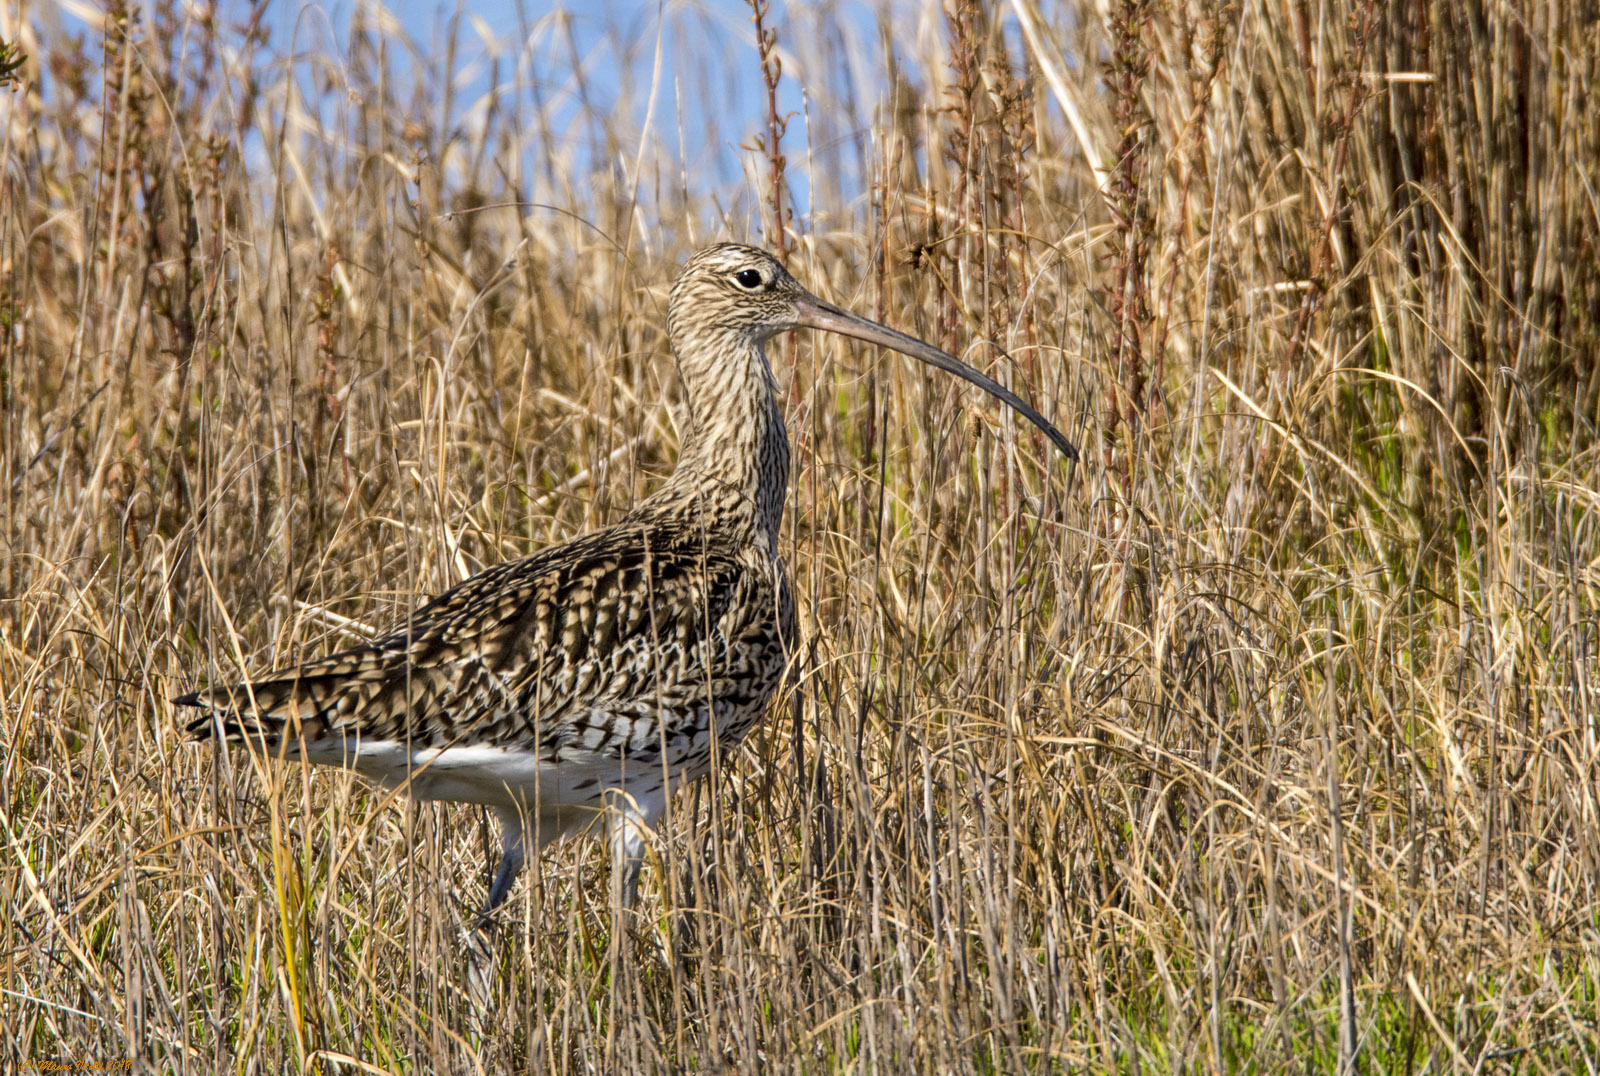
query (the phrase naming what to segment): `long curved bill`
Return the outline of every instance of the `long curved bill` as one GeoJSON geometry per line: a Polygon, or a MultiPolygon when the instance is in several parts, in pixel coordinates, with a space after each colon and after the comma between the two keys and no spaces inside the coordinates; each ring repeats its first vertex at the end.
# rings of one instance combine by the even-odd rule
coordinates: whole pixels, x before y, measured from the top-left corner
{"type": "Polygon", "coordinates": [[[1070,461],[1077,461],[1078,453],[1073,444],[1035,409],[996,381],[945,352],[911,336],[899,332],[807,295],[796,302],[797,326],[834,332],[884,347],[917,359],[975,385],[1012,408],[1039,428],[1070,461]]]}

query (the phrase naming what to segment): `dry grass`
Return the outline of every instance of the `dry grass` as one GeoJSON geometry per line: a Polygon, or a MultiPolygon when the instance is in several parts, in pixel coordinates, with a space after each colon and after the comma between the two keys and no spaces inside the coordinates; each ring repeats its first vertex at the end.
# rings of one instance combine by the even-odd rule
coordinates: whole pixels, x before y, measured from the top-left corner
{"type": "MultiPolygon", "coordinates": [[[[745,190],[704,185],[676,154],[698,88],[660,86],[651,130],[635,129],[649,85],[598,95],[559,67],[559,27],[541,30],[538,79],[508,54],[492,104],[449,91],[448,56],[415,58],[358,18],[344,52],[301,52],[158,2],[79,44],[33,7],[0,28],[29,55],[0,143],[0,733],[5,847],[0,863],[0,1064],[128,1059],[170,1072],[373,1071],[1102,1072],[1598,1072],[1600,974],[1600,192],[1600,34],[1589,5],[1133,0],[913,15],[852,51],[848,79],[831,10],[770,9],[783,92],[808,91],[809,122],[711,116],[713,144],[782,136],[783,163],[752,153],[745,190]],[[775,347],[797,447],[790,548],[808,646],[798,697],[674,809],[646,877],[646,921],[615,931],[598,845],[555,849],[519,887],[497,947],[496,1019],[479,1028],[466,998],[462,906],[481,899],[494,834],[479,811],[407,805],[354,780],[187,745],[167,699],[190,686],[350,645],[463,574],[610,521],[671,469],[678,388],[661,330],[665,288],[684,253],[710,237],[750,238],[775,205],[795,206],[784,240],[796,272],[823,294],[957,351],[1020,388],[1083,444],[1086,464],[1069,474],[1032,430],[944,379],[827,339],[775,347]],[[772,177],[810,178],[805,196],[774,198],[772,177]],[[855,200],[835,181],[860,165],[870,186],[855,200]]],[[[691,71],[694,15],[669,13],[666,52],[691,71]]]]}

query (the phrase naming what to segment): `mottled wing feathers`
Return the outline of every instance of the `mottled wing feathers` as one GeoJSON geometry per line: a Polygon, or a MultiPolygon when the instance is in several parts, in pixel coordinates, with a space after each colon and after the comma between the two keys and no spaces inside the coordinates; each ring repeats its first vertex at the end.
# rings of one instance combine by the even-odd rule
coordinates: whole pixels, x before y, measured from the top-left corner
{"type": "Polygon", "coordinates": [[[786,593],[779,594],[776,568],[705,541],[699,528],[626,524],[484,571],[419,608],[398,629],[380,639],[250,684],[208,689],[174,700],[207,711],[189,727],[203,736],[219,726],[228,737],[257,736],[271,743],[297,723],[307,739],[333,735],[437,747],[456,744],[534,747],[553,758],[568,744],[620,754],[638,750],[648,715],[670,713],[681,723],[718,709],[712,702],[769,694],[783,663],[786,593]]]}

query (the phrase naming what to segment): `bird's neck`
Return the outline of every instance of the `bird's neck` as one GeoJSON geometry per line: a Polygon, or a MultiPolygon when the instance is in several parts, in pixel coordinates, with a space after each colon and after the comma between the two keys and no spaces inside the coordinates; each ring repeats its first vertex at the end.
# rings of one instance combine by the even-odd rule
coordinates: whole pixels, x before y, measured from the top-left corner
{"type": "Polygon", "coordinates": [[[677,466],[660,496],[695,504],[698,511],[716,513],[719,525],[752,526],[751,538],[776,555],[789,476],[790,448],[777,397],[776,383],[761,345],[744,339],[674,341],[686,390],[688,423],[677,466]]]}

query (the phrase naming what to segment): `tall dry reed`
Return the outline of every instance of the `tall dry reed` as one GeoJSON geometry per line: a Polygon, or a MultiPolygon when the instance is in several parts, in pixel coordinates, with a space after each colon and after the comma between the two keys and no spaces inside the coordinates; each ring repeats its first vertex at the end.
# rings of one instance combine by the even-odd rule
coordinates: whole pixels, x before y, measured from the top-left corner
{"type": "Polygon", "coordinates": [[[679,80],[645,80],[656,30],[606,32],[629,78],[598,85],[563,15],[526,23],[465,96],[451,77],[474,38],[454,21],[431,52],[364,7],[332,46],[265,3],[234,10],[116,2],[92,34],[73,36],[49,3],[7,10],[0,36],[26,53],[0,141],[0,802],[0,1066],[136,1058],[143,1071],[675,1072],[1600,1072],[1600,375],[1599,26],[1590,5],[1128,0],[898,10],[872,35],[844,8],[761,5],[767,38],[694,9],[668,8],[661,49],[679,80]],[[551,850],[518,888],[496,951],[495,1020],[478,1026],[465,994],[464,907],[480,899],[494,834],[481,811],[409,804],[354,779],[187,745],[171,695],[357,642],[465,574],[611,521],[671,470],[680,429],[662,308],[675,263],[703,240],[765,238],[821,294],[958,352],[1042,405],[1085,449],[1068,471],[1031,429],[946,379],[829,339],[776,346],[797,456],[788,524],[806,645],[795,695],[674,809],[654,848],[642,923],[618,929],[597,845],[551,850]],[[745,185],[719,183],[700,146],[747,146],[745,185]],[[719,109],[713,69],[740,72],[753,114],[719,109]],[[797,86],[805,114],[777,114],[797,86]]]}

